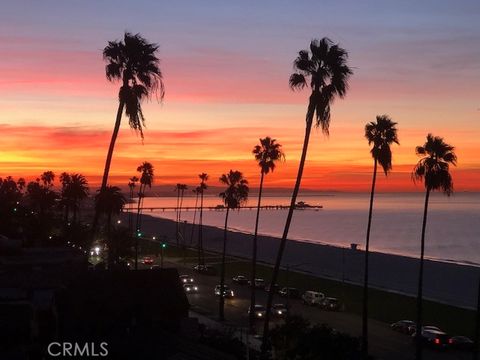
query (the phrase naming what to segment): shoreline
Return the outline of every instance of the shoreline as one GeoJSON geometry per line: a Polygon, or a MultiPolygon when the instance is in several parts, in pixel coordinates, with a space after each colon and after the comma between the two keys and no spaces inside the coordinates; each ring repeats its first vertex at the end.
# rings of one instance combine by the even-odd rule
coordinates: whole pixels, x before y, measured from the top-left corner
{"type": "MultiPolygon", "coordinates": [[[[323,277],[360,285],[363,283],[363,269],[364,251],[324,244],[293,240],[288,240],[281,265],[295,267],[295,271],[308,273],[319,277],[323,277]]],[[[424,297],[431,300],[469,309],[475,308],[477,303],[477,292],[480,275],[480,268],[472,265],[455,263],[429,259],[425,259],[424,268],[424,297]]],[[[417,289],[419,259],[402,255],[388,254],[379,252],[370,252],[370,287],[415,296],[417,289]]],[[[142,228],[146,233],[166,236],[169,241],[175,242],[176,223],[172,220],[154,217],[149,215],[142,215],[142,228]]],[[[253,238],[252,234],[228,230],[227,254],[250,259],[251,246],[253,238]]],[[[269,264],[274,263],[280,239],[272,236],[258,235],[258,261],[269,264]]],[[[203,225],[204,245],[205,250],[222,251],[223,229],[211,226],[203,225]]],[[[195,225],[193,240],[190,244],[191,224],[187,223],[185,227],[186,241],[186,246],[196,246],[198,229],[195,225]]]]}

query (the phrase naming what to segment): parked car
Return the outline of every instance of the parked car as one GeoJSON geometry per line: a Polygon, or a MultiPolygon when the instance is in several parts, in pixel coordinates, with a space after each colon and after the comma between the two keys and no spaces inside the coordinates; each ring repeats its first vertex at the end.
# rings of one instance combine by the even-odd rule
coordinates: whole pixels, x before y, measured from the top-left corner
{"type": "Polygon", "coordinates": [[[390,326],[392,330],[396,331],[406,334],[410,333],[409,332],[409,327],[413,325],[414,326],[415,326],[415,322],[410,320],[401,320],[391,324],[390,326]]]}
{"type": "Polygon", "coordinates": [[[295,299],[300,298],[300,292],[297,288],[291,287],[284,287],[279,291],[279,295],[283,297],[287,297],[295,299]]]}
{"type": "Polygon", "coordinates": [[[197,265],[193,267],[194,271],[195,271],[201,274],[215,276],[217,273],[216,269],[213,267],[209,265],[197,265]]]}
{"type": "Polygon", "coordinates": [[[197,293],[198,291],[198,286],[190,283],[186,283],[182,285],[186,293],[197,293]]]}
{"type": "MultiPolygon", "coordinates": [[[[266,312],[266,310],[264,306],[262,305],[256,305],[255,304],[254,309],[255,318],[263,318],[265,316],[266,312]]],[[[250,314],[250,308],[248,311],[248,314],[250,314]]]]}
{"type": "Polygon", "coordinates": [[[249,283],[248,279],[244,276],[242,275],[238,275],[232,278],[233,282],[234,282],[240,285],[244,285],[249,283]]]}
{"type": "MultiPolygon", "coordinates": [[[[422,330],[429,330],[442,331],[441,329],[435,326],[429,325],[425,325],[427,326],[422,326],[422,330]]],[[[416,325],[414,322],[414,324],[408,327],[408,334],[414,336],[414,335],[416,332],[416,325]]]]}
{"type": "Polygon", "coordinates": [[[272,315],[275,317],[285,317],[288,313],[288,309],[285,304],[274,304],[272,307],[272,315]]]}
{"type": "Polygon", "coordinates": [[[154,261],[153,258],[147,256],[143,258],[143,264],[148,265],[153,264],[154,261]]]}
{"type": "MultiPolygon", "coordinates": [[[[254,281],[254,287],[258,289],[265,289],[265,283],[264,279],[260,278],[255,278],[254,281]]],[[[248,281],[249,285],[251,285],[251,281],[248,281]]]]}
{"type": "Polygon", "coordinates": [[[454,349],[468,351],[472,351],[474,348],[474,342],[469,338],[465,336],[452,336],[448,341],[449,346],[454,349]]]}
{"type": "MultiPolygon", "coordinates": [[[[449,343],[449,337],[445,332],[437,330],[429,329],[423,329],[421,336],[421,341],[427,346],[437,349],[444,349],[448,347],[449,343]]],[[[415,336],[415,332],[414,334],[411,336],[415,336]]]]}
{"type": "Polygon", "coordinates": [[[325,296],[323,293],[314,291],[307,291],[303,294],[302,299],[304,304],[312,306],[321,306],[325,298],[325,296]]]}
{"type": "MultiPolygon", "coordinates": [[[[223,297],[227,298],[231,298],[234,297],[234,293],[232,289],[231,291],[227,285],[224,285],[223,290],[223,297]]],[[[221,289],[221,285],[216,285],[214,292],[216,296],[221,296],[222,292],[221,289]]]]}
{"type": "Polygon", "coordinates": [[[185,284],[188,283],[194,283],[194,278],[189,275],[180,275],[179,277],[181,282],[185,284]]]}
{"type": "Polygon", "coordinates": [[[330,297],[326,297],[320,305],[323,309],[331,311],[337,311],[339,308],[339,302],[337,298],[330,297]]]}

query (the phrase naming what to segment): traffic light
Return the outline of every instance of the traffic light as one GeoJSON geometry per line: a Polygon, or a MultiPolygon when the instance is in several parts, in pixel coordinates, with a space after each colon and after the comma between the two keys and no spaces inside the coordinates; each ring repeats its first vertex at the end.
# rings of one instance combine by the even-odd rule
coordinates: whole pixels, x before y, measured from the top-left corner
{"type": "Polygon", "coordinates": [[[166,243],[162,243],[161,245],[162,249],[164,249],[168,246],[167,245],[166,243]]]}
{"type": "Polygon", "coordinates": [[[142,235],[141,231],[139,230],[137,230],[137,237],[139,237],[139,239],[142,235]]]}

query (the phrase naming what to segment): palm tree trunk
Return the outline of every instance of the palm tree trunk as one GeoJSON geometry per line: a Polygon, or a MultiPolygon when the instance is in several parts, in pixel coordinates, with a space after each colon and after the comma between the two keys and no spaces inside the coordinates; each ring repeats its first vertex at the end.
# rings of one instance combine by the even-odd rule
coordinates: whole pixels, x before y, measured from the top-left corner
{"type": "MultiPolygon", "coordinates": [[[[288,234],[300,186],[307,154],[308,145],[313,121],[313,117],[315,109],[315,105],[313,100],[314,94],[311,94],[306,117],[306,127],[302,153],[297,176],[285,225],[276,260],[274,267],[270,284],[273,285],[277,282],[278,275],[281,262],[287,239],[288,234]]],[[[268,293],[266,313],[264,325],[264,329],[262,341],[261,355],[264,359],[269,348],[269,327],[270,315],[274,293],[274,286],[271,286],[268,293]]]]}
{"type": "Polygon", "coordinates": [[[179,246],[179,204],[180,194],[180,190],[181,189],[177,188],[177,192],[176,207],[176,243],[177,249],[179,246]]]}
{"type": "Polygon", "coordinates": [[[419,273],[418,288],[417,299],[417,303],[416,336],[416,352],[415,359],[420,360],[423,358],[422,347],[421,335],[422,331],[422,320],[423,311],[422,307],[423,297],[423,277],[424,259],[425,237],[428,210],[429,198],[431,189],[427,186],[425,200],[422,229],[421,244],[421,251],[419,273]]]}
{"type": "Polygon", "coordinates": [[[67,203],[65,206],[65,216],[64,218],[65,226],[68,226],[69,216],[69,206],[67,203]]]}
{"type": "MultiPolygon", "coordinates": [[[[114,149],[119,130],[121,122],[121,119],[124,107],[125,104],[123,100],[120,100],[119,105],[117,111],[116,119],[107,155],[100,191],[103,192],[107,185],[110,167],[114,149]]],[[[94,218],[92,222],[92,226],[91,233],[92,239],[94,238],[98,224],[99,217],[99,213],[96,209],[94,212],[94,218]]]]}
{"type": "Polygon", "coordinates": [[[368,359],[368,293],[369,271],[369,250],[370,236],[373,207],[375,190],[377,170],[377,158],[375,158],[371,191],[368,221],[366,238],[365,255],[364,274],[363,297],[362,327],[362,355],[364,359],[368,359]]]}
{"type": "Polygon", "coordinates": [[[132,211],[133,199],[133,188],[131,188],[130,191],[130,199],[129,206],[128,223],[128,227],[130,232],[132,232],[133,220],[133,215],[131,209],[132,211]]]}
{"type": "Polygon", "coordinates": [[[254,312],[255,304],[255,284],[256,272],[257,250],[257,246],[258,228],[260,211],[262,192],[263,189],[264,173],[262,169],[261,174],[258,199],[256,218],[254,234],[252,250],[252,259],[251,282],[250,310],[249,317],[249,327],[252,334],[254,331],[255,316],[254,312]]]}
{"type": "Polygon", "coordinates": [[[73,209],[73,216],[72,223],[75,224],[77,223],[77,219],[78,205],[76,204],[74,204],[73,209]]]}
{"type": "Polygon", "coordinates": [[[135,232],[134,237],[135,235],[135,270],[138,270],[138,240],[140,229],[140,216],[141,202],[143,195],[142,189],[142,185],[140,185],[139,193],[138,196],[139,196],[137,210],[137,214],[135,232]]]}
{"type": "Polygon", "coordinates": [[[222,259],[221,270],[220,287],[221,293],[220,292],[219,308],[219,317],[220,321],[224,321],[224,296],[225,274],[225,262],[226,252],[227,234],[227,230],[229,211],[229,207],[227,207],[225,219],[224,229],[223,244],[222,259]]]}
{"type": "Polygon", "coordinates": [[[190,246],[192,246],[193,242],[194,228],[196,217],[198,202],[198,194],[197,192],[196,197],[195,206],[193,219],[192,223],[191,232],[190,242],[190,246]]]}
{"type": "Polygon", "coordinates": [[[201,195],[200,211],[199,220],[199,225],[198,246],[198,256],[200,266],[205,264],[204,258],[203,243],[203,192],[202,190],[201,195]]]}
{"type": "Polygon", "coordinates": [[[114,260],[113,255],[114,251],[111,236],[111,217],[112,213],[110,212],[108,213],[107,222],[107,232],[108,244],[110,244],[108,254],[108,258],[107,263],[108,261],[108,267],[111,271],[114,260]]]}

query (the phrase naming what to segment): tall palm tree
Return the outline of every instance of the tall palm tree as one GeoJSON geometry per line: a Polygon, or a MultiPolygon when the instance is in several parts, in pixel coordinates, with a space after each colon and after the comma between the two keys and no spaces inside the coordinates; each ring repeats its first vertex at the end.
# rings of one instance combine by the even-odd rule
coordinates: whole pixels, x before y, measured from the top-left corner
{"type": "MultiPolygon", "coordinates": [[[[300,186],[307,153],[308,145],[312,126],[315,119],[315,125],[321,127],[324,134],[329,134],[330,116],[330,108],[335,97],[343,98],[346,94],[348,87],[348,80],[353,71],[347,65],[348,54],[344,49],[327,38],[319,40],[312,40],[310,44],[310,50],[301,50],[294,62],[294,67],[297,71],[290,76],[289,83],[292,90],[300,90],[310,85],[311,91],[306,116],[306,126],[303,146],[295,186],[293,191],[290,205],[271,280],[271,285],[276,283],[283,254],[300,186]]],[[[268,296],[262,343],[262,354],[264,358],[268,350],[268,343],[270,312],[274,293],[271,286],[268,296]]]]}
{"type": "Polygon", "coordinates": [[[128,226],[130,231],[132,231],[133,223],[133,211],[132,213],[133,202],[134,190],[138,181],[139,181],[138,177],[134,176],[129,179],[128,185],[129,189],[129,207],[128,226]]]}
{"type": "Polygon", "coordinates": [[[203,238],[203,209],[204,191],[209,187],[205,184],[209,177],[207,173],[202,173],[198,175],[201,181],[198,188],[196,189],[200,191],[200,207],[199,222],[198,245],[198,259],[199,265],[204,265],[205,261],[204,259],[203,238]]]}
{"type": "Polygon", "coordinates": [[[260,168],[260,181],[256,217],[252,251],[251,289],[250,309],[249,318],[249,325],[251,330],[254,330],[255,317],[255,313],[254,309],[255,305],[255,284],[256,272],[257,250],[257,243],[259,219],[263,187],[264,177],[267,174],[271,171],[273,172],[276,166],[276,162],[284,158],[284,154],[281,149],[281,145],[274,139],[267,137],[260,140],[260,144],[255,146],[252,152],[260,168]]]}
{"type": "Polygon", "coordinates": [[[399,144],[397,133],[396,123],[391,120],[387,115],[376,116],[376,122],[370,122],[365,127],[365,137],[368,141],[369,146],[373,144],[370,152],[374,160],[373,175],[371,191],[368,221],[366,237],[364,275],[363,298],[362,329],[362,351],[364,359],[368,359],[368,290],[369,268],[369,254],[370,234],[376,181],[377,171],[377,166],[379,163],[382,167],[386,176],[392,168],[392,153],[390,147],[393,143],[399,144]]]}
{"type": "MultiPolygon", "coordinates": [[[[128,118],[130,127],[140,134],[143,141],[143,128],[145,124],[145,119],[141,105],[144,100],[155,94],[160,101],[164,98],[165,91],[157,53],[159,46],[154,43],[150,43],[139,34],[133,34],[125,32],[123,40],[109,41],[103,52],[103,58],[106,62],[105,72],[107,80],[114,82],[121,81],[118,97],[119,101],[114,128],[107,154],[101,186],[101,190],[107,186],[110,167],[114,149],[121,123],[122,115],[124,111],[128,118]]],[[[95,211],[92,227],[92,234],[94,234],[98,220],[98,215],[95,211]]]]}
{"type": "MultiPolygon", "coordinates": [[[[181,215],[183,203],[185,189],[186,191],[188,188],[189,187],[185,184],[179,184],[180,200],[178,212],[178,218],[177,222],[178,226],[177,233],[180,233],[181,215]]],[[[185,246],[185,240],[184,238],[185,234],[182,235],[183,243],[182,245],[185,246]]],[[[184,232],[185,231],[183,227],[183,234],[184,232]]]]}
{"type": "Polygon", "coordinates": [[[108,186],[102,191],[101,189],[97,191],[95,198],[95,207],[99,214],[103,214],[107,217],[106,221],[107,231],[107,242],[110,246],[109,247],[109,265],[113,264],[115,259],[113,259],[114,247],[112,243],[111,231],[112,227],[112,215],[119,214],[122,210],[126,202],[126,200],[121,191],[121,189],[115,186],[108,186]]]}
{"type": "Polygon", "coordinates": [[[426,191],[422,228],[421,241],[421,249],[417,299],[416,340],[416,360],[422,360],[422,344],[421,339],[422,319],[423,311],[422,307],[423,295],[423,276],[424,256],[425,236],[430,192],[437,190],[442,191],[445,195],[450,196],[453,191],[453,181],[449,169],[450,164],[456,166],[457,161],[457,157],[454,151],[454,147],[444,142],[443,138],[428,134],[427,139],[424,145],[416,147],[416,152],[421,158],[413,170],[412,175],[413,182],[423,181],[426,191]]]}
{"type": "Polygon", "coordinates": [[[157,57],[158,45],[154,43],[150,43],[139,34],[133,34],[126,32],[123,41],[109,41],[107,46],[103,49],[103,57],[107,64],[105,69],[107,79],[112,82],[121,81],[121,85],[118,96],[119,102],[114,129],[107,155],[101,188],[105,188],[107,184],[109,171],[115,144],[118,134],[124,109],[131,128],[139,132],[143,140],[143,128],[145,121],[141,105],[142,101],[155,93],[161,101],[165,93],[162,78],[162,73],[159,66],[159,58],[157,57]]]}
{"type": "Polygon", "coordinates": [[[184,192],[187,188],[186,184],[177,183],[175,187],[175,191],[177,192],[176,216],[176,240],[177,248],[179,245],[180,228],[181,214],[181,209],[183,204],[183,200],[184,192]]]}
{"type": "Polygon", "coordinates": [[[223,199],[223,201],[226,208],[226,213],[224,227],[224,229],[222,259],[221,270],[220,287],[221,291],[219,303],[219,317],[222,322],[224,319],[224,300],[223,291],[225,284],[225,259],[226,255],[227,231],[229,212],[230,209],[235,209],[240,208],[241,205],[247,201],[249,189],[247,180],[243,176],[242,172],[230,170],[228,174],[223,174],[219,179],[222,184],[226,185],[226,190],[218,195],[223,199]]]}
{"type": "Polygon", "coordinates": [[[145,194],[145,190],[148,185],[150,189],[153,182],[154,176],[154,168],[152,164],[145,161],[141,165],[137,167],[137,171],[141,173],[140,180],[140,186],[138,194],[138,201],[137,212],[135,242],[135,270],[139,269],[138,268],[138,239],[141,235],[141,210],[143,205],[145,194]]]}
{"type": "Polygon", "coordinates": [[[198,200],[201,189],[200,186],[199,186],[194,189],[192,189],[192,191],[195,195],[196,196],[194,210],[194,214],[192,222],[191,233],[190,240],[190,244],[191,246],[193,242],[194,228],[195,223],[196,219],[196,216],[198,204],[198,200]]]}

